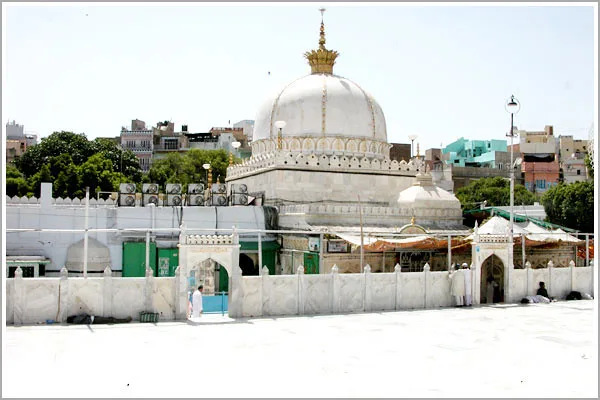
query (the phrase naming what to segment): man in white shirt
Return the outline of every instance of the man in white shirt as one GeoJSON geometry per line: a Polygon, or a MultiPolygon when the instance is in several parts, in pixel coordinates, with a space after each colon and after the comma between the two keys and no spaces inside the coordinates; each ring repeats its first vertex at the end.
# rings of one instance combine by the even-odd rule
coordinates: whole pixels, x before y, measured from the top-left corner
{"type": "Polygon", "coordinates": [[[203,285],[200,285],[196,291],[194,291],[192,298],[192,317],[200,317],[203,311],[202,301],[202,297],[203,285]]]}
{"type": "Polygon", "coordinates": [[[455,299],[457,307],[461,307],[464,305],[465,287],[465,282],[464,271],[458,268],[449,274],[449,278],[451,282],[450,287],[451,285],[451,294],[455,299]]]}

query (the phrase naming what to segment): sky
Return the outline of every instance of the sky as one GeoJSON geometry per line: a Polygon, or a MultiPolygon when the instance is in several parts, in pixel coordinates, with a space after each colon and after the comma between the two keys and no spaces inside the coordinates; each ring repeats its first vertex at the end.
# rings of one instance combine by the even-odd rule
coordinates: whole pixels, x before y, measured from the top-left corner
{"type": "Polygon", "coordinates": [[[311,71],[303,52],[317,48],[322,5],[325,9],[326,48],[340,52],[333,73],[353,80],[374,97],[384,111],[389,143],[411,143],[407,136],[416,134],[420,150],[443,147],[458,139],[505,139],[510,127],[510,116],[503,105],[512,94],[521,102],[520,112],[514,116],[517,128],[538,132],[553,124],[555,135],[569,135],[586,140],[596,119],[597,79],[596,37],[593,2],[583,6],[564,5],[520,6],[514,4],[472,5],[321,3],[177,3],[129,3],[33,4],[3,3],[2,114],[5,123],[13,120],[40,138],[61,130],[83,133],[89,138],[118,136],[122,126],[130,127],[132,119],[142,119],[150,126],[165,120],[173,121],[177,130],[185,123],[191,132],[206,132],[212,127],[254,118],[258,108],[268,95],[311,71]]]}

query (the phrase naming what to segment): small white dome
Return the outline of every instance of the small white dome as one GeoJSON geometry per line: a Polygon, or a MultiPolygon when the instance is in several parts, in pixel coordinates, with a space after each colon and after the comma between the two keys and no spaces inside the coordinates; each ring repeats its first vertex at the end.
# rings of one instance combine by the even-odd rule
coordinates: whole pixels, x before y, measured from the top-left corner
{"type": "Polygon", "coordinates": [[[345,78],[325,73],[316,73],[298,79],[270,98],[260,107],[256,116],[253,136],[253,140],[276,138],[278,131],[275,125],[275,121],[285,121],[286,125],[282,132],[282,137],[322,137],[367,138],[387,142],[387,135],[385,119],[381,107],[371,96],[355,83],[345,78]]]}
{"type": "Polygon", "coordinates": [[[399,208],[422,209],[428,209],[461,210],[461,205],[456,196],[434,185],[430,174],[417,174],[415,182],[412,186],[399,193],[397,204],[399,208]]]}
{"type": "MultiPolygon", "coordinates": [[[[110,251],[108,247],[96,239],[88,236],[88,257],[87,270],[90,272],[102,272],[107,266],[111,267],[112,261],[111,263],[110,251]]],[[[84,240],[84,238],[70,246],[67,252],[67,259],[65,266],[69,272],[83,272],[84,240]]]]}

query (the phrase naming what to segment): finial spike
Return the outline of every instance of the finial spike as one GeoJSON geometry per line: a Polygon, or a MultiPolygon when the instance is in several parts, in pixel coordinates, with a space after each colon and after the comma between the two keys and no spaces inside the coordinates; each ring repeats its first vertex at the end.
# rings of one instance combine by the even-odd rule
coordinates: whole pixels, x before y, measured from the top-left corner
{"type": "Polygon", "coordinates": [[[326,43],[324,27],[324,16],[325,8],[320,8],[319,10],[321,13],[322,18],[321,22],[320,31],[319,48],[323,50],[325,50],[325,43],[326,43]]]}
{"type": "Polygon", "coordinates": [[[320,8],[321,15],[322,19],[321,20],[319,44],[318,49],[307,52],[304,55],[307,59],[311,67],[312,74],[319,73],[333,74],[333,66],[338,55],[336,51],[326,49],[325,46],[326,41],[325,36],[324,17],[325,8],[320,8]]]}

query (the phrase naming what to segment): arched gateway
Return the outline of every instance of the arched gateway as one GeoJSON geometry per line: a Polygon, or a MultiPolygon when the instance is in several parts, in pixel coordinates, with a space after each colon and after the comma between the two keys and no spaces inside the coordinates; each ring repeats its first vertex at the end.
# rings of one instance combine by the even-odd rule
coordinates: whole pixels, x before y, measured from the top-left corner
{"type": "Polygon", "coordinates": [[[474,293],[473,304],[480,304],[482,301],[482,295],[486,282],[487,277],[492,274],[500,285],[500,289],[503,294],[502,300],[507,303],[512,301],[509,290],[511,277],[514,265],[510,265],[509,261],[512,257],[511,253],[513,249],[508,234],[479,234],[477,225],[474,230],[472,246],[472,261],[475,271],[473,286],[475,288],[474,293]],[[500,272],[502,276],[498,276],[500,272]]]}
{"type": "MultiPolygon", "coordinates": [[[[241,305],[237,302],[242,298],[238,294],[242,271],[239,265],[240,257],[240,247],[238,235],[234,228],[232,235],[208,235],[188,234],[183,224],[179,240],[179,263],[178,274],[183,277],[188,277],[193,270],[199,265],[205,261],[210,260],[216,262],[226,269],[229,279],[228,290],[229,294],[228,301],[228,312],[231,317],[236,317],[241,315],[241,305]]],[[[187,279],[180,279],[180,286],[178,289],[179,310],[187,310],[187,279]]]]}

